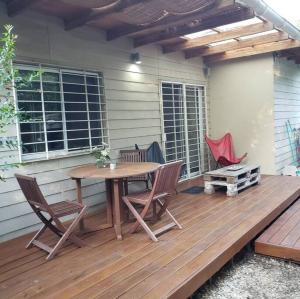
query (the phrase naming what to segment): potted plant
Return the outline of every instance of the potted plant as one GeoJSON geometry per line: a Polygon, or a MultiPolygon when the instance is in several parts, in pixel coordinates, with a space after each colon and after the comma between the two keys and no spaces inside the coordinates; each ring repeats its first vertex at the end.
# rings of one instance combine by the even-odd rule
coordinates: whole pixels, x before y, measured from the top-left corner
{"type": "Polygon", "coordinates": [[[109,149],[107,144],[104,144],[100,147],[96,147],[92,150],[92,154],[96,159],[96,164],[97,168],[103,168],[107,167],[110,163],[110,149],[109,149]]]}

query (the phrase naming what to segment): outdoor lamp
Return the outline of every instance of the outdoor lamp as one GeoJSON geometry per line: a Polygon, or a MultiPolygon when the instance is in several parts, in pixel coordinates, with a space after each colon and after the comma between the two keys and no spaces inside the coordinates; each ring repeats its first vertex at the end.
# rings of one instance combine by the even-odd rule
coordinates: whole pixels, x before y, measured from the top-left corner
{"type": "Polygon", "coordinates": [[[132,63],[137,64],[141,64],[142,62],[140,58],[140,54],[137,52],[135,53],[131,53],[131,54],[130,58],[132,63]]]}

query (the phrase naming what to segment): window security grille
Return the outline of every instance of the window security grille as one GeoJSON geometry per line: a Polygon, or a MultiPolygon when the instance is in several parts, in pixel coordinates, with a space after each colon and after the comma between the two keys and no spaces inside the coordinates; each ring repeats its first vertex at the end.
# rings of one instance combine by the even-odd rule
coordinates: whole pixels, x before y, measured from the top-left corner
{"type": "Polygon", "coordinates": [[[189,177],[198,175],[209,168],[208,163],[209,153],[204,138],[207,128],[205,90],[204,86],[199,86],[176,83],[162,82],[162,97],[163,119],[164,136],[163,136],[166,161],[169,162],[176,160],[183,160],[186,165],[186,170],[185,177],[189,177]]]}
{"type": "MultiPolygon", "coordinates": [[[[47,159],[52,157],[90,150],[95,146],[100,145],[108,139],[106,104],[104,98],[104,93],[103,78],[101,73],[81,72],[59,69],[52,69],[44,68],[38,78],[27,84],[20,84],[16,89],[16,100],[19,111],[25,112],[26,118],[19,121],[19,127],[22,157],[23,160],[38,159],[47,159]]],[[[38,68],[30,67],[18,66],[20,77],[26,77],[31,73],[38,70],[38,68]]]]}

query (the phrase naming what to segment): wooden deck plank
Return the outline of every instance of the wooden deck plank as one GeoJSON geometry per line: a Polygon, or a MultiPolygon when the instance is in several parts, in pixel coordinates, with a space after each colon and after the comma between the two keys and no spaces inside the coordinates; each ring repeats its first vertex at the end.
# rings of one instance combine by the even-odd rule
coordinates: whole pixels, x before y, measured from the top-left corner
{"type": "Polygon", "coordinates": [[[296,261],[300,262],[300,199],[299,199],[292,205],[255,241],[255,251],[258,253],[296,261]]]}
{"type": "MultiPolygon", "coordinates": [[[[270,226],[268,229],[268,233],[267,234],[263,234],[260,236],[260,240],[261,242],[270,241],[268,240],[274,236],[274,235],[280,228],[285,222],[285,218],[279,218],[275,221],[277,221],[278,225],[274,226],[270,226]]],[[[297,209],[292,209],[294,210],[289,209],[286,211],[285,211],[287,219],[294,215],[299,208],[300,210],[300,205],[298,205],[297,209]]]]}
{"type": "MultiPolygon", "coordinates": [[[[220,216],[215,213],[215,222],[212,227],[218,227],[214,230],[210,230],[210,232],[206,233],[202,239],[198,233],[197,235],[199,239],[199,244],[193,247],[188,249],[178,260],[174,260],[170,263],[166,265],[161,265],[157,272],[153,273],[149,277],[136,287],[128,292],[124,293],[124,298],[139,298],[153,289],[157,287],[161,282],[165,280],[172,279],[173,273],[179,270],[183,266],[196,257],[203,253],[211,244],[224,235],[231,231],[234,227],[239,225],[245,218],[244,214],[236,212],[233,208],[230,213],[222,212],[220,216]],[[220,220],[223,223],[220,226],[220,220]]],[[[254,200],[251,204],[243,202],[243,197],[232,200],[234,203],[239,205],[239,209],[252,210],[253,212],[256,204],[254,200]]],[[[260,196],[264,194],[258,187],[255,191],[256,196],[260,196]]]]}
{"type": "Polygon", "coordinates": [[[298,218],[297,219],[296,225],[292,228],[287,236],[282,240],[281,245],[283,246],[290,247],[294,247],[295,243],[296,243],[300,236],[300,214],[299,212],[294,215],[294,218],[298,218]]]}
{"type": "MultiPolygon", "coordinates": [[[[21,255],[17,257],[15,256],[16,260],[12,263],[6,262],[8,263],[2,263],[1,268],[0,279],[0,281],[6,279],[2,277],[1,276],[6,272],[6,268],[10,267],[18,270],[18,273],[13,273],[13,275],[17,274],[20,272],[20,268],[16,267],[18,263],[22,264],[21,262],[27,263],[26,258],[30,259],[27,261],[31,261],[37,258],[38,258],[40,262],[44,263],[46,262],[42,260],[44,259],[39,259],[40,256],[45,256],[45,253],[39,250],[38,251],[34,250],[35,248],[32,250],[28,250],[26,251],[22,250],[20,254],[21,255]],[[28,255],[23,255],[24,252],[28,254],[28,255]],[[29,254],[32,251],[32,255],[29,255],[29,254]],[[23,261],[25,260],[26,262],[23,261]]],[[[185,212],[186,207],[187,208],[191,208],[191,203],[188,199],[182,204],[180,204],[180,208],[178,211],[182,212],[181,213],[185,212]]],[[[105,237],[109,240],[114,239],[114,236],[112,231],[110,231],[110,235],[108,237],[106,233],[105,232],[105,237]]],[[[174,214],[177,215],[177,211],[176,207],[178,207],[179,203],[180,202],[176,202],[173,206],[174,210],[174,214]]],[[[93,223],[88,223],[89,227],[98,224],[93,221],[93,223]]],[[[68,253],[71,249],[69,248],[65,250],[64,249],[63,254],[64,254],[68,253]]],[[[101,239],[97,236],[95,237],[100,240],[104,243],[105,242],[105,238],[101,238],[101,239]]],[[[77,249],[77,247],[73,246],[72,250],[77,249]]],[[[13,260],[13,255],[9,258],[13,260]]],[[[97,244],[93,243],[93,247],[97,244]]],[[[93,240],[89,240],[90,243],[93,240]]],[[[96,219],[94,217],[92,220],[96,219]]],[[[20,252],[19,248],[18,251],[20,252]]]]}
{"type": "Polygon", "coordinates": [[[293,214],[288,215],[288,213],[285,214],[283,218],[284,222],[281,226],[277,224],[273,225],[276,227],[278,227],[278,230],[269,240],[270,243],[279,244],[288,236],[290,232],[297,224],[299,220],[299,217],[295,206],[291,207],[291,211],[293,214]]]}
{"type": "MultiPolygon", "coordinates": [[[[186,262],[190,257],[190,251],[192,251],[194,255],[197,255],[206,248],[206,246],[215,240],[220,234],[209,234],[217,224],[218,220],[214,221],[209,221],[211,222],[202,229],[202,222],[196,225],[195,229],[191,230],[188,238],[184,237],[179,244],[174,245],[170,244],[166,245],[169,247],[167,253],[164,247],[160,251],[155,251],[152,257],[146,257],[149,263],[146,266],[144,263],[143,268],[133,273],[126,268],[124,273],[120,273],[120,280],[113,284],[106,284],[112,286],[103,291],[104,289],[99,283],[91,288],[87,289],[87,292],[82,292],[78,298],[114,298],[127,291],[130,287],[138,285],[154,273],[166,265],[177,265],[186,262]],[[98,294],[94,297],[91,297],[94,293],[98,294]],[[127,277],[123,278],[126,272],[127,277]],[[201,230],[201,237],[199,233],[201,230]]],[[[222,229],[222,233],[226,233],[231,228],[235,215],[231,213],[224,214],[228,217],[228,224],[224,221],[222,229]]],[[[135,261],[137,262],[139,268],[145,259],[135,261]]],[[[168,267],[166,272],[170,273],[173,270],[168,267]]],[[[221,210],[220,215],[225,213],[221,210]]],[[[216,214],[211,217],[215,218],[216,214]]],[[[135,297],[127,297],[130,298],[137,298],[135,297]]],[[[145,291],[145,288],[141,289],[145,291]]]]}
{"type": "MultiPolygon", "coordinates": [[[[82,271],[83,267],[82,263],[89,265],[93,264],[92,262],[94,259],[94,250],[87,249],[89,254],[85,257],[85,252],[81,252],[77,250],[73,251],[74,252],[68,254],[68,258],[76,259],[78,266],[77,270],[82,271]]],[[[64,266],[68,267],[68,260],[64,260],[58,264],[55,259],[52,263],[52,267],[47,263],[43,269],[37,268],[36,271],[31,272],[31,276],[32,275],[37,278],[43,273],[43,270],[47,272],[50,269],[54,266],[60,265],[60,267],[58,270],[56,267],[58,275],[60,270],[64,266]]],[[[109,255],[120,247],[123,248],[127,240],[122,241],[124,242],[118,242],[110,244],[106,244],[101,246],[101,251],[105,250],[106,246],[110,246],[108,253],[109,255]]],[[[51,279],[57,280],[61,280],[61,277],[56,275],[52,272],[49,272],[49,276],[48,274],[43,275],[41,279],[48,285],[51,283],[51,279]]],[[[29,287],[27,283],[22,284],[22,278],[21,276],[18,285],[18,289],[22,289],[21,288],[23,284],[24,289],[29,287]]],[[[143,241],[142,245],[146,242],[151,243],[146,236],[142,233],[143,241]]],[[[114,240],[114,234],[113,230],[106,231],[110,233],[109,239],[114,240]]],[[[97,238],[100,240],[107,237],[107,233],[103,233],[104,236],[100,239],[98,234],[97,238]]],[[[76,272],[76,268],[74,269],[75,265],[72,272],[76,275],[79,275],[76,272]]],[[[99,249],[96,249],[95,255],[99,254],[99,249]]],[[[89,238],[89,242],[93,243],[93,239],[89,238]]],[[[40,259],[41,263],[45,263],[44,259],[40,259]]],[[[133,235],[128,238],[134,238],[135,235],[133,235]]],[[[103,259],[103,251],[100,258],[103,259]]],[[[187,198],[188,203],[193,203],[188,200],[187,198]]],[[[36,286],[34,283],[33,285],[35,288],[36,286]]],[[[176,215],[176,210],[174,214],[176,215]]],[[[82,251],[85,249],[81,249],[82,251]]],[[[130,240],[127,241],[130,242],[130,240]]]]}
{"type": "MultiPolygon", "coordinates": [[[[240,208],[244,213],[240,213],[239,216],[243,215],[240,222],[238,216],[236,220],[229,231],[225,234],[221,234],[214,243],[210,243],[206,249],[198,253],[192,260],[186,259],[187,262],[181,263],[176,271],[169,272],[167,276],[161,276],[165,278],[159,280],[159,283],[149,292],[142,298],[157,298],[158,294],[163,297],[168,296],[170,287],[183,284],[186,278],[185,274],[188,272],[196,275],[200,267],[201,271],[202,278],[203,276],[203,272],[209,270],[204,268],[209,266],[209,252],[212,251],[214,257],[223,245],[225,239],[228,241],[232,250],[233,246],[232,242],[236,242],[236,237],[238,236],[243,237],[245,233],[251,226],[250,224],[253,219],[253,214],[257,215],[262,212],[262,202],[260,201],[252,205],[247,201],[248,207],[243,210],[243,205],[247,203],[245,201],[240,204],[240,208]],[[251,211],[250,215],[247,213],[251,211]]],[[[269,195],[261,200],[266,200],[275,195],[274,191],[269,193],[269,195]]],[[[216,264],[219,268],[225,263],[221,260],[216,264]]],[[[257,196],[263,196],[269,192],[265,192],[265,194],[257,194],[257,196]]],[[[220,252],[224,253],[226,248],[220,252]]],[[[257,224],[255,220],[253,224],[257,224]]],[[[125,296],[127,298],[131,298],[126,296],[125,296]]]]}
{"type": "MultiPolygon", "coordinates": [[[[210,219],[206,218],[204,223],[198,221],[198,219],[194,219],[197,221],[193,221],[193,227],[187,227],[185,223],[182,223],[182,220],[179,221],[184,225],[185,231],[185,236],[180,236],[182,243],[184,240],[184,246],[183,251],[189,249],[186,242],[188,241],[187,236],[188,233],[198,241],[202,239],[195,233],[201,229],[207,222],[213,225],[207,229],[210,231],[212,231],[215,225],[214,220],[222,216],[226,215],[226,206],[224,212],[224,204],[226,204],[228,209],[230,205],[237,205],[236,201],[229,200],[227,201],[223,201],[223,205],[219,208],[219,214],[216,213],[218,209],[214,209],[213,213],[211,214],[210,219]]],[[[93,295],[91,294],[97,293],[97,296],[101,294],[98,292],[104,292],[106,287],[108,286],[112,287],[112,281],[107,280],[105,283],[99,283],[91,289],[91,285],[87,286],[90,288],[86,292],[82,292],[81,297],[89,297],[93,295]]],[[[121,273],[117,273],[121,279],[115,283],[118,284],[118,290],[121,286],[117,283],[124,280],[124,276],[125,272],[128,280],[131,280],[130,274],[134,275],[136,271],[132,272],[132,271],[137,269],[135,268],[140,266],[138,264],[137,266],[127,269],[121,273]]],[[[174,244],[169,244],[169,250],[165,253],[168,257],[169,255],[173,256],[172,251],[174,244]]],[[[153,263],[153,259],[151,258],[147,267],[151,267],[153,263]]],[[[161,251],[165,251],[164,248],[157,248],[157,250],[161,255],[161,251]]],[[[230,212],[234,215],[236,212],[232,213],[232,212],[229,208],[227,213],[230,212]]],[[[168,238],[168,234],[165,234],[164,237],[168,238]]],[[[139,279],[142,279],[142,275],[139,275],[139,279]]],[[[126,288],[127,283],[124,283],[124,287],[126,288]]],[[[163,256],[158,256],[161,258],[166,258],[163,256]]],[[[137,264],[139,261],[137,258],[136,260],[137,264]]],[[[209,232],[205,232],[204,236],[208,233],[209,232]]],[[[104,295],[101,297],[105,297],[104,295]]]]}
{"type": "MultiPolygon", "coordinates": [[[[261,185],[249,188],[234,198],[228,198],[226,194],[217,192],[215,195],[179,193],[170,204],[170,209],[183,226],[183,230],[174,229],[160,236],[160,243],[151,242],[142,230],[132,235],[127,233],[130,224],[124,225],[124,241],[114,240],[114,231],[110,229],[85,235],[88,246],[80,249],[70,245],[64,247],[61,253],[52,262],[44,262],[45,255],[34,249],[25,251],[24,246],[28,236],[0,244],[1,259],[0,276],[0,298],[114,298],[118,297],[131,298],[185,298],[200,286],[248,242],[252,239],[291,204],[300,194],[300,178],[268,176],[263,178],[261,185]],[[13,251],[8,250],[13,243],[13,251]],[[17,257],[14,261],[14,253],[17,257]]],[[[183,187],[202,184],[200,179],[184,183],[183,187]]],[[[99,215],[91,217],[91,222],[99,222],[99,215]]],[[[160,228],[161,222],[152,227],[155,229],[160,228]]]]}
{"type": "Polygon", "coordinates": [[[300,236],[299,238],[295,243],[294,248],[297,249],[295,250],[300,249],[300,236]]]}
{"type": "MultiPolygon", "coordinates": [[[[162,255],[169,245],[162,242],[160,242],[161,247],[156,246],[155,244],[150,242],[151,246],[146,247],[143,251],[138,252],[134,252],[132,257],[127,256],[126,258],[128,263],[117,263],[106,268],[93,272],[89,275],[82,281],[76,281],[72,283],[68,290],[64,290],[63,293],[58,293],[58,298],[61,297],[66,296],[66,292],[70,292],[68,294],[69,297],[71,291],[73,297],[76,293],[76,289],[79,294],[84,289],[93,287],[97,283],[98,283],[97,287],[108,288],[112,285],[110,279],[112,279],[111,275],[114,274],[113,279],[118,281],[122,281],[124,279],[124,275],[129,275],[128,271],[134,271],[138,267],[142,268],[144,264],[140,265],[136,265],[132,266],[133,264],[146,257],[147,257],[149,263],[153,262],[152,255],[157,255],[157,251],[161,249],[162,255]],[[117,269],[121,271],[121,273],[117,273],[117,269]],[[101,272],[101,275],[98,273],[101,272]]],[[[185,228],[189,222],[198,223],[202,217],[207,217],[206,213],[210,213],[210,209],[205,210],[204,214],[197,212],[193,214],[195,210],[192,205],[191,210],[188,212],[189,218],[179,220],[185,228]]],[[[177,238],[183,231],[174,230],[163,236],[168,239],[172,240],[174,234],[177,234],[177,238]]],[[[213,204],[215,210],[217,204],[213,204]]],[[[174,215],[177,216],[174,212],[173,210],[174,215]]],[[[148,261],[144,261],[145,264],[148,261]]],[[[144,237],[148,240],[146,236],[144,237]]],[[[222,208],[219,210],[222,211],[222,208]]],[[[163,238],[160,239],[163,241],[163,238]]]]}

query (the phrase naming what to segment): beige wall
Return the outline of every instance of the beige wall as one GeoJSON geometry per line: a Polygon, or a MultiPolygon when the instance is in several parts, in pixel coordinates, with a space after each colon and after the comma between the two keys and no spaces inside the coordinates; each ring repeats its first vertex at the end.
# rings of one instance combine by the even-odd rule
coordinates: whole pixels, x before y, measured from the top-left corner
{"type": "Polygon", "coordinates": [[[248,152],[248,156],[247,163],[259,163],[262,167],[262,172],[266,174],[275,174],[274,131],[274,121],[273,78],[273,59],[272,55],[268,55],[258,57],[239,60],[219,64],[212,67],[209,79],[210,117],[211,137],[215,138],[219,138],[227,132],[231,132],[233,136],[236,154],[241,156],[244,152],[248,152]]]}

